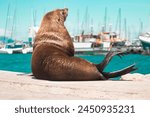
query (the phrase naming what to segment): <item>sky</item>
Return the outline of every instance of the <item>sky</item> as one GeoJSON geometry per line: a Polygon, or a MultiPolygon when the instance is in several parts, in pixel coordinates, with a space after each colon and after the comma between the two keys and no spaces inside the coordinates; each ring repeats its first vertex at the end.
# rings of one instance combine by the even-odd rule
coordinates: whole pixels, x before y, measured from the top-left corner
{"type": "Polygon", "coordinates": [[[88,17],[88,23],[89,27],[93,25],[93,29],[94,33],[97,33],[101,31],[101,28],[104,24],[105,8],[107,8],[107,31],[109,28],[111,24],[111,26],[113,31],[116,31],[117,20],[118,14],[118,9],[121,8],[121,26],[123,31],[124,29],[124,19],[126,19],[127,31],[133,34],[137,34],[139,32],[140,28],[140,22],[143,22],[143,32],[150,31],[150,0],[0,0],[0,35],[4,35],[4,30],[6,26],[6,19],[8,19],[7,30],[7,34],[8,36],[11,31],[14,23],[14,29],[13,36],[19,40],[27,40],[28,38],[28,31],[29,27],[33,25],[33,12],[35,13],[36,11],[36,25],[39,26],[41,21],[43,17],[46,12],[54,10],[60,8],[60,9],[66,7],[70,10],[69,11],[68,17],[65,23],[66,26],[69,31],[70,35],[77,34],[78,30],[78,25],[81,29],[82,24],[87,21],[87,19],[85,19],[86,13],[87,11],[88,17]],[[14,14],[16,8],[16,12],[15,21],[14,18],[14,14]],[[8,7],[10,4],[8,16],[7,14],[8,8],[8,7]]]}

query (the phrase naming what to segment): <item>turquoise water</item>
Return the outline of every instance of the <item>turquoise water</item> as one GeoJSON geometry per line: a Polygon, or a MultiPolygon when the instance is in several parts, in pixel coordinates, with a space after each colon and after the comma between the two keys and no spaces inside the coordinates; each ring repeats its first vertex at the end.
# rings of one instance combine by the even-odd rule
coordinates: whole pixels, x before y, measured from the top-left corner
{"type": "MultiPolygon", "coordinates": [[[[137,68],[139,69],[134,72],[136,72],[146,74],[150,73],[150,56],[141,55],[135,54],[130,54],[125,56],[121,59],[117,56],[116,55],[108,65],[105,70],[106,71],[108,72],[118,70],[128,66],[128,65],[135,63],[137,68]]],[[[0,54],[0,70],[13,71],[18,72],[31,73],[31,54],[11,54],[13,55],[5,54],[0,54]]],[[[103,55],[99,55],[93,56],[91,55],[87,56],[83,55],[81,56],[77,56],[83,58],[89,61],[96,63],[98,63],[102,61],[104,57],[103,55]]]]}

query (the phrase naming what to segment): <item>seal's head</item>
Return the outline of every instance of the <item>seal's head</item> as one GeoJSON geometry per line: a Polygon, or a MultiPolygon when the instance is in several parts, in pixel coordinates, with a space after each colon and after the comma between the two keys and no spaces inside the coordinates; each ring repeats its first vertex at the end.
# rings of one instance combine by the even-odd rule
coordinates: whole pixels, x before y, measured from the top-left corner
{"type": "Polygon", "coordinates": [[[45,15],[43,19],[42,24],[46,24],[44,23],[48,24],[46,23],[53,24],[51,23],[55,24],[64,25],[64,23],[66,19],[66,18],[68,15],[68,9],[66,8],[62,9],[58,9],[51,12],[49,12],[45,15]]]}
{"type": "Polygon", "coordinates": [[[62,9],[57,9],[53,11],[49,12],[44,16],[40,27],[37,33],[36,32],[36,36],[34,42],[34,49],[35,47],[35,46],[39,44],[43,44],[43,42],[50,45],[54,45],[62,49],[63,50],[65,50],[68,55],[74,55],[74,49],[72,41],[70,36],[64,24],[65,21],[68,15],[68,9],[66,8],[62,9]]]}

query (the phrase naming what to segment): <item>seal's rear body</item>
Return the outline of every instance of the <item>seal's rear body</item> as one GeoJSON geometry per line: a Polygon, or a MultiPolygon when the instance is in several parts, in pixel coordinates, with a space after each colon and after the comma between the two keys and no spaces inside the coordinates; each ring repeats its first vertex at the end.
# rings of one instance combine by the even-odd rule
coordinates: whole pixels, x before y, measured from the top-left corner
{"type": "Polygon", "coordinates": [[[46,45],[41,45],[37,47],[33,53],[33,55],[32,59],[37,62],[32,62],[32,70],[35,77],[39,79],[52,80],[84,80],[96,80],[100,79],[101,74],[100,73],[95,66],[87,61],[84,60],[76,57],[71,57],[66,54],[65,55],[62,51],[55,47],[44,44],[46,45]]]}

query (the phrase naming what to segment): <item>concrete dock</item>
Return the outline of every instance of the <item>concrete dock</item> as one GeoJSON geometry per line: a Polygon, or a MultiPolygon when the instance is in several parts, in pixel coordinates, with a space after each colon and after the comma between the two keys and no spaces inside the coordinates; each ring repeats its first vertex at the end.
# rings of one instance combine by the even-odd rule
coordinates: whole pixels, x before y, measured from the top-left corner
{"type": "Polygon", "coordinates": [[[22,75],[21,73],[2,71],[0,71],[0,99],[22,100],[37,99],[42,100],[46,99],[49,100],[53,99],[55,100],[59,99],[62,100],[68,99],[67,100],[79,99],[83,99],[88,100],[86,99],[111,100],[116,100],[129,99],[133,100],[146,99],[150,99],[150,79],[139,81],[76,81],[78,82],[70,81],[66,82],[62,81],[56,82],[57,81],[52,81],[38,80],[33,78],[33,76],[26,75],[22,75]]]}

